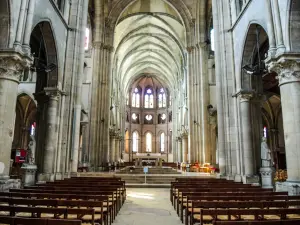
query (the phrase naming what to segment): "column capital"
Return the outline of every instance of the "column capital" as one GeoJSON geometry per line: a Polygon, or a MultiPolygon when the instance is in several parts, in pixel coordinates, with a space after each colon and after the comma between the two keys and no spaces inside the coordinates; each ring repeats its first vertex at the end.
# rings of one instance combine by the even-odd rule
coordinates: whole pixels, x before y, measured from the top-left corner
{"type": "Polygon", "coordinates": [[[191,46],[187,47],[187,49],[188,53],[192,53],[196,48],[195,46],[191,46]]]}
{"type": "Polygon", "coordinates": [[[58,99],[62,93],[62,91],[57,88],[53,87],[45,87],[44,90],[45,94],[51,99],[49,100],[53,100],[58,101],[58,99]]]}
{"type": "Polygon", "coordinates": [[[296,82],[300,82],[300,64],[299,57],[300,59],[300,54],[293,54],[289,53],[291,54],[283,54],[274,59],[267,62],[268,70],[271,72],[276,72],[277,74],[277,78],[279,81],[279,86],[288,83],[296,82]]]}
{"type": "Polygon", "coordinates": [[[235,94],[236,97],[240,97],[240,102],[248,102],[254,97],[254,93],[251,91],[244,91],[242,90],[235,94]]]}
{"type": "Polygon", "coordinates": [[[32,57],[25,56],[23,53],[11,50],[0,50],[0,79],[6,79],[11,80],[17,82],[19,82],[20,76],[21,76],[24,69],[29,68],[33,61],[32,57]]]}

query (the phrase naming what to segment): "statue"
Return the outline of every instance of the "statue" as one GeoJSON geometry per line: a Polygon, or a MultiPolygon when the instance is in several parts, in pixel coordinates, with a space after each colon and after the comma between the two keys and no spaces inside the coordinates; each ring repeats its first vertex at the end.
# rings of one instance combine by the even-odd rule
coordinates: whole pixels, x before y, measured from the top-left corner
{"type": "Polygon", "coordinates": [[[266,142],[267,141],[265,137],[262,138],[261,149],[261,153],[262,167],[271,167],[271,151],[268,146],[266,142]]]}
{"type": "Polygon", "coordinates": [[[35,157],[36,143],[34,135],[30,135],[31,140],[28,145],[27,156],[27,160],[28,164],[33,165],[35,164],[35,157]]]}

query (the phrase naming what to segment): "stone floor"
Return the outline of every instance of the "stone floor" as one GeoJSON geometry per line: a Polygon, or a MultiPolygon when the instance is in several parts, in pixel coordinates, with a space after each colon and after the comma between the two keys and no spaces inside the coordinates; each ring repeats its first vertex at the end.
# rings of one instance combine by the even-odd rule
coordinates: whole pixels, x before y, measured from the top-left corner
{"type": "Polygon", "coordinates": [[[113,224],[114,225],[177,225],[182,225],[182,224],[173,207],[171,204],[169,197],[169,188],[127,188],[127,199],[125,203],[121,209],[113,224]]]}

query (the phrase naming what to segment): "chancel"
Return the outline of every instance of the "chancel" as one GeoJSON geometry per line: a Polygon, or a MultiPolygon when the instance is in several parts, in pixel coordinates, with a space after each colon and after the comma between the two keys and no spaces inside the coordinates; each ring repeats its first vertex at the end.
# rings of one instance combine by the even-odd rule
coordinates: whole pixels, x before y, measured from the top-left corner
{"type": "Polygon", "coordinates": [[[250,222],[268,225],[271,219],[276,224],[300,223],[294,208],[299,208],[300,182],[300,103],[300,29],[299,25],[300,5],[299,0],[0,0],[0,195],[0,224],[114,224],[215,224],[246,224],[250,222]],[[244,201],[251,202],[248,208],[244,201]]]}

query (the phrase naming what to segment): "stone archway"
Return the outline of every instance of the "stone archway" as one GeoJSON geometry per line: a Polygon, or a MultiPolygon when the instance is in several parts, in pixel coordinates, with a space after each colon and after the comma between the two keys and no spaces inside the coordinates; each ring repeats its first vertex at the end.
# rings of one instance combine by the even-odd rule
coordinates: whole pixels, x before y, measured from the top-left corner
{"type": "Polygon", "coordinates": [[[0,49],[3,49],[8,48],[9,43],[10,27],[10,1],[8,0],[3,0],[1,1],[0,2],[0,49]]]}
{"type": "Polygon", "coordinates": [[[61,91],[58,88],[58,65],[56,45],[51,24],[47,21],[42,21],[35,26],[31,34],[30,43],[31,52],[34,56],[34,69],[33,73],[36,73],[36,84],[34,96],[37,102],[37,113],[36,118],[37,126],[36,145],[37,143],[36,162],[38,168],[38,172],[53,173],[54,165],[53,161],[54,161],[56,145],[56,127],[58,100],[61,91]]]}
{"type": "Polygon", "coordinates": [[[281,107],[280,92],[276,73],[267,71],[265,67],[264,60],[267,58],[269,50],[269,41],[268,36],[264,28],[258,24],[250,24],[246,38],[242,61],[242,69],[241,85],[242,83],[241,104],[242,136],[243,154],[251,157],[243,159],[252,166],[253,173],[256,174],[261,166],[261,153],[260,155],[262,137],[265,136],[269,146],[272,151],[272,160],[276,168],[278,168],[278,156],[280,148],[278,144],[278,140],[282,134],[279,135],[278,130],[280,126],[277,121],[279,112],[281,112],[281,107]],[[259,61],[261,62],[259,66],[259,61]]]}

